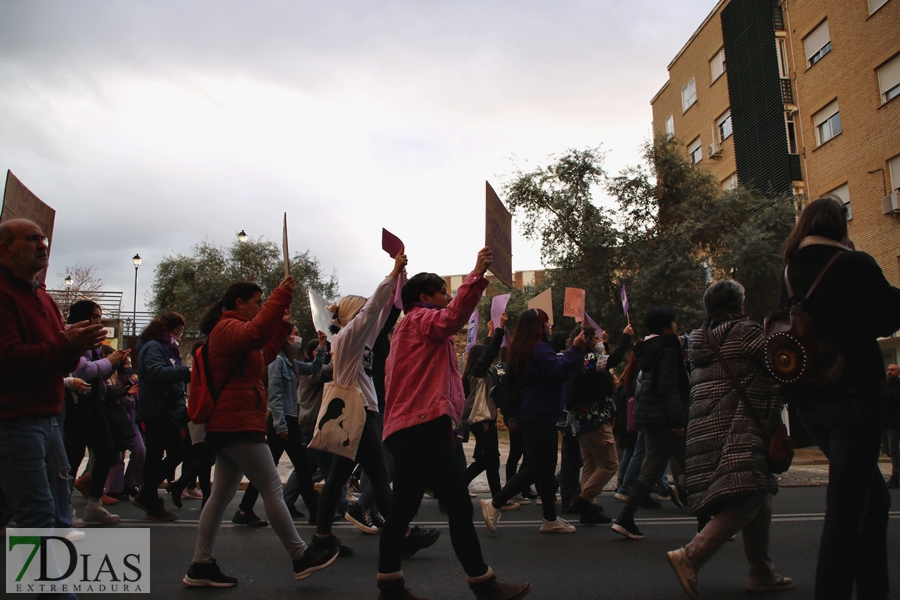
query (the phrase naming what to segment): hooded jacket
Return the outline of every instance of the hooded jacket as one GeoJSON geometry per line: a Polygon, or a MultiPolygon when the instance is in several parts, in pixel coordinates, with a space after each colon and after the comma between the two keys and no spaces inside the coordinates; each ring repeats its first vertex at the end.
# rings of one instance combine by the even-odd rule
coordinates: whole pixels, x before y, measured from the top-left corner
{"type": "Polygon", "coordinates": [[[643,375],[642,383],[635,402],[634,417],[638,427],[684,428],[686,424],[690,382],[684,363],[681,346],[675,333],[660,335],[637,344],[634,350],[643,375]]]}
{"type": "Polygon", "coordinates": [[[186,384],[190,382],[190,369],[186,366],[177,364],[161,341],[153,340],[141,340],[137,346],[138,361],[137,359],[139,392],[136,402],[136,420],[141,421],[183,413],[186,399],[186,384]]]}
{"type": "Polygon", "coordinates": [[[690,417],[686,434],[686,482],[691,512],[695,514],[707,512],[717,503],[761,492],[778,493],[777,481],[768,468],[764,440],[771,436],[780,421],[780,404],[772,390],[770,377],[765,367],[764,356],[765,336],[760,324],[745,318],[724,320],[713,327],[712,332],[728,365],[738,380],[764,428],[764,432],[759,431],[722,368],[708,342],[706,329],[692,331],[689,355],[691,366],[690,417]]]}

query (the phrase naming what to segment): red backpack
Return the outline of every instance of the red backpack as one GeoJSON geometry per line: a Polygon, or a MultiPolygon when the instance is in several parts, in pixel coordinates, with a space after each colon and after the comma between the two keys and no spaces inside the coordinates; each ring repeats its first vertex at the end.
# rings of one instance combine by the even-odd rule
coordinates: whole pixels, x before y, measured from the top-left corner
{"type": "Polygon", "coordinates": [[[246,355],[238,360],[228,374],[220,387],[216,388],[212,382],[211,371],[208,358],[208,338],[195,352],[192,369],[187,409],[190,420],[196,424],[204,424],[208,422],[214,410],[217,399],[228,383],[237,371],[246,361],[246,355]]]}

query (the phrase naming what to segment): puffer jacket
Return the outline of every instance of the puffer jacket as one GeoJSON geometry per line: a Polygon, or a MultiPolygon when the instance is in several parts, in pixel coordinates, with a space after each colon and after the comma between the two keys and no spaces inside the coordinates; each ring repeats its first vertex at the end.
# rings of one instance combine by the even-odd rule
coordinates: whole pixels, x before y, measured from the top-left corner
{"type": "Polygon", "coordinates": [[[207,433],[218,432],[245,432],[249,431],[266,432],[267,396],[262,381],[262,376],[267,364],[274,361],[292,329],[291,323],[283,320],[284,311],[289,308],[293,295],[284,289],[275,289],[257,316],[250,320],[234,311],[225,311],[208,338],[208,356],[212,382],[222,382],[239,359],[247,357],[243,367],[238,369],[219,396],[214,409],[206,426],[207,433]]]}
{"type": "Polygon", "coordinates": [[[778,493],[777,481],[768,468],[764,443],[780,422],[781,405],[772,391],[770,377],[765,368],[764,350],[765,336],[760,324],[743,317],[715,323],[712,331],[726,361],[743,388],[765,429],[761,435],[719,363],[709,343],[705,328],[692,331],[689,355],[692,382],[690,412],[686,435],[686,480],[690,511],[695,514],[714,512],[715,504],[761,492],[778,493]]]}
{"type": "Polygon", "coordinates": [[[643,375],[641,387],[635,398],[634,418],[638,427],[648,427],[683,428],[686,424],[687,403],[689,398],[690,380],[684,364],[681,346],[678,337],[674,334],[663,334],[644,341],[636,345],[634,350],[643,375]]]}
{"type": "Polygon", "coordinates": [[[190,369],[186,366],[176,363],[161,341],[150,340],[139,342],[137,347],[138,355],[138,380],[139,392],[136,402],[136,420],[141,421],[184,413],[186,398],[186,384],[190,382],[190,369]]]}

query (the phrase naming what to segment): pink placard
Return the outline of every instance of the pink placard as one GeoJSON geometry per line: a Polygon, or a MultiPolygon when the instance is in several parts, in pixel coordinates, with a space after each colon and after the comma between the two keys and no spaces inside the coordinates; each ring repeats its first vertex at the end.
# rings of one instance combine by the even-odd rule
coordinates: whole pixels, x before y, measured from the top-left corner
{"type": "MultiPolygon", "coordinates": [[[[495,328],[501,327],[500,319],[503,312],[505,311],[511,296],[511,294],[503,294],[492,297],[491,314],[491,319],[495,328]]],[[[506,347],[508,344],[508,335],[505,334],[501,347],[506,347]]]]}
{"type": "Polygon", "coordinates": [[[397,254],[401,252],[404,248],[403,242],[396,236],[383,228],[382,233],[382,247],[392,258],[396,258],[397,254]]]}
{"type": "Polygon", "coordinates": [[[583,320],[585,303],[585,290],[578,288],[571,288],[567,287],[565,291],[564,307],[563,316],[574,317],[578,323],[583,320]]]}

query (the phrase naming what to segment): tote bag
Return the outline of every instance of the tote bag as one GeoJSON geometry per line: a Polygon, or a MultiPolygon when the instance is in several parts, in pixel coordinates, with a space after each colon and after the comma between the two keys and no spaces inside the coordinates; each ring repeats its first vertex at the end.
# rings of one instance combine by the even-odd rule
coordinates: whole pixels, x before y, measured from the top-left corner
{"type": "Polygon", "coordinates": [[[470,393],[475,398],[470,412],[465,422],[469,425],[473,425],[479,423],[493,420],[492,413],[492,401],[489,396],[489,377],[482,377],[477,379],[470,393]]]}
{"type": "Polygon", "coordinates": [[[327,452],[354,460],[357,452],[366,418],[364,397],[356,386],[351,387],[332,382],[324,386],[322,402],[315,426],[314,435],[309,444],[310,448],[327,452]]]}

